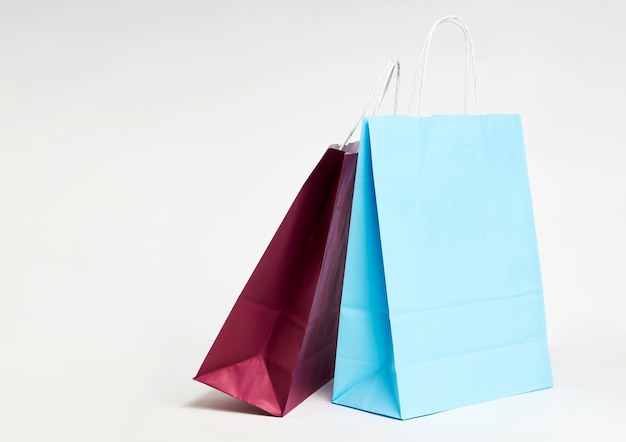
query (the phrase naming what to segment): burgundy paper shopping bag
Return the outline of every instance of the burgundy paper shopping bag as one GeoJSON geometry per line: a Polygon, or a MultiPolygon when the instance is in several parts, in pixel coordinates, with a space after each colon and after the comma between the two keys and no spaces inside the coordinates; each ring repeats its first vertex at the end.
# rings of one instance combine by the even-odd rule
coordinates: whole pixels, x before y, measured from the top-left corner
{"type": "Polygon", "coordinates": [[[303,186],[238,299],[200,369],[195,379],[260,408],[273,415],[283,416],[331,379],[333,375],[341,294],[358,143],[352,143],[340,150],[338,145],[329,147],[303,186]]]}
{"type": "MultiPolygon", "coordinates": [[[[391,60],[380,76],[371,93],[362,115],[342,146],[334,145],[329,147],[303,186],[238,299],[194,379],[214,387],[277,416],[283,416],[333,378],[340,307],[358,144],[348,142],[367,110],[377,89],[382,85],[375,113],[388,89],[392,75],[396,73],[396,87],[399,82],[400,68],[398,61],[391,60]]],[[[393,113],[397,112],[397,86],[393,113]]]]}

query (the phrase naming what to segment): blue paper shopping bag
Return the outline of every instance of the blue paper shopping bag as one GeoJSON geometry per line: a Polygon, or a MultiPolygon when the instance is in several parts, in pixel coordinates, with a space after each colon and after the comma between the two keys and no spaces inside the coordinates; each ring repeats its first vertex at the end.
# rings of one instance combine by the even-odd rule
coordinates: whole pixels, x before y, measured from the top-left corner
{"type": "MultiPolygon", "coordinates": [[[[520,117],[516,115],[436,115],[427,117],[391,116],[371,117],[364,120],[356,174],[340,316],[333,397],[334,403],[400,419],[408,419],[487,400],[552,387],[546,332],[541,276],[520,117]]],[[[464,29],[467,53],[473,55],[471,39],[464,23],[456,17],[443,17],[431,30],[422,56],[425,61],[432,32],[439,23],[450,22],[464,29]]]]}

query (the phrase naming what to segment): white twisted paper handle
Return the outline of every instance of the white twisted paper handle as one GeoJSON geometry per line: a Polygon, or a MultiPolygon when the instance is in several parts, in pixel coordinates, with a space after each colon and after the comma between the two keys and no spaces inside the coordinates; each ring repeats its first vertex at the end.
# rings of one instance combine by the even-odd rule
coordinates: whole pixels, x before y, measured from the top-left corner
{"type": "Polygon", "coordinates": [[[443,23],[452,23],[459,27],[464,33],[465,45],[465,72],[464,95],[464,113],[467,113],[468,96],[469,92],[470,61],[471,59],[475,105],[475,112],[478,113],[478,103],[477,80],[476,60],[472,38],[468,28],[463,19],[457,16],[450,15],[441,18],[434,24],[427,36],[420,57],[413,85],[408,110],[409,115],[412,109],[416,90],[419,80],[419,90],[417,110],[417,116],[421,116],[421,109],[424,83],[428,58],[432,37],[436,28],[443,23]],[[421,77],[420,74],[420,65],[421,67],[421,77]]]}
{"type": "Polygon", "coordinates": [[[384,80],[384,83],[376,105],[373,111],[372,115],[376,115],[380,107],[382,102],[388,91],[389,86],[394,73],[396,73],[396,85],[394,101],[394,107],[393,114],[397,114],[398,98],[398,94],[400,79],[400,63],[394,59],[391,59],[379,77],[371,91],[360,117],[341,146],[340,151],[344,148],[358,127],[362,119],[366,114],[371,104],[376,91],[384,80]]]}

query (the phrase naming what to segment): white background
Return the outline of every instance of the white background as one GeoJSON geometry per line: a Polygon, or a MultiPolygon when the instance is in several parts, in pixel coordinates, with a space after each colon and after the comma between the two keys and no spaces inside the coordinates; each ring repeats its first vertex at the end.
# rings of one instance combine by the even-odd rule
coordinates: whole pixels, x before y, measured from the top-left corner
{"type": "MultiPolygon", "coordinates": [[[[474,440],[479,441],[624,440],[626,433],[626,87],[626,31],[623,25],[626,3],[618,1],[434,1],[329,0],[203,1],[197,0],[23,1],[0,0],[0,441],[173,441],[264,440],[474,440]],[[473,33],[478,59],[481,113],[522,113],[541,258],[555,388],[401,422],[330,404],[330,384],[282,419],[258,415],[249,407],[192,379],[235,300],[299,188],[328,145],[342,141],[357,118],[371,86],[391,56],[403,62],[402,111],[406,108],[414,69],[426,32],[437,18],[450,13],[463,16],[473,33]]],[[[458,28],[445,24],[435,36],[424,101],[425,113],[462,112],[463,42],[458,28]]]]}

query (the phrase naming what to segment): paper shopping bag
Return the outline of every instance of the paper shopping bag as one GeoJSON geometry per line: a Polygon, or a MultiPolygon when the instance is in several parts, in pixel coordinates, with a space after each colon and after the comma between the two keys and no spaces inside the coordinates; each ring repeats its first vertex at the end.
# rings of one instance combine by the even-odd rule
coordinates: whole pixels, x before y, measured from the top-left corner
{"type": "MultiPolygon", "coordinates": [[[[363,125],[356,175],[340,317],[333,398],[334,403],[400,419],[407,419],[506,396],[547,388],[552,385],[544,313],[543,293],[520,115],[436,115],[427,117],[392,116],[368,117],[363,125]]],[[[449,21],[463,28],[472,54],[471,38],[461,19],[448,17],[437,23],[449,21]]]]}
{"type": "Polygon", "coordinates": [[[352,143],[345,152],[330,146],[305,183],[242,292],[200,369],[195,379],[258,407],[273,415],[282,416],[332,378],[342,277],[340,270],[344,265],[348,223],[356,161],[356,143],[352,143]]]}
{"type": "MultiPolygon", "coordinates": [[[[195,379],[260,408],[273,415],[283,416],[319,388],[332,379],[336,346],[339,309],[357,155],[358,142],[349,144],[337,145],[329,147],[303,186],[239,297],[203,363],[195,379]]],[[[387,78],[381,97],[385,94],[392,74],[399,69],[394,61],[382,74],[379,82],[387,78]]]]}

